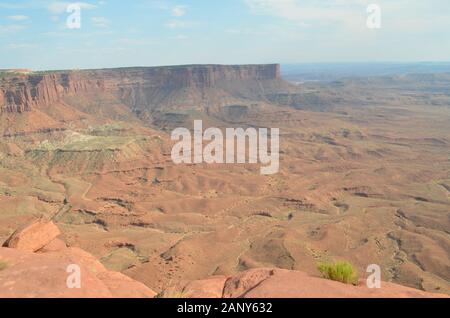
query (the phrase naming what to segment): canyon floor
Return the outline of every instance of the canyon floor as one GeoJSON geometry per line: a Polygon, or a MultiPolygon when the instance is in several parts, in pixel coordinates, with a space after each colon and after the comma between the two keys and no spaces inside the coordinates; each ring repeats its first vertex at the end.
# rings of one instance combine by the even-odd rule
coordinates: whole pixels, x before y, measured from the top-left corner
{"type": "MultiPolygon", "coordinates": [[[[112,93],[71,93],[55,102],[18,112],[4,111],[0,116],[1,137],[0,144],[0,241],[4,241],[19,225],[40,217],[52,220],[59,228],[67,244],[92,253],[107,269],[121,272],[157,292],[180,284],[217,275],[230,276],[249,269],[273,267],[301,271],[318,277],[317,264],[324,261],[347,260],[353,263],[364,278],[368,264],[379,264],[383,280],[431,292],[450,294],[450,76],[440,75],[363,79],[351,79],[327,83],[281,84],[265,86],[265,98],[239,94],[229,97],[216,108],[175,107],[169,110],[162,108],[145,115],[112,93]],[[245,164],[173,164],[170,155],[173,143],[170,139],[170,129],[185,125],[190,127],[194,119],[203,119],[208,127],[259,127],[280,128],[280,172],[273,175],[260,175],[259,165],[245,164]]],[[[182,92],[169,98],[223,99],[222,94],[182,92]]]]}

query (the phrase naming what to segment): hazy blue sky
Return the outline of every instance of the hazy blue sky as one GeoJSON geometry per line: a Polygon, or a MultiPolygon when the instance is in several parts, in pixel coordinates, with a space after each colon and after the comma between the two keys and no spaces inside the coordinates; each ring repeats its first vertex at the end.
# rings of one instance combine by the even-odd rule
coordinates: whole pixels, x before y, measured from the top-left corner
{"type": "Polygon", "coordinates": [[[83,68],[204,63],[268,63],[392,61],[450,61],[450,0],[178,0],[130,0],[84,1],[79,3],[81,7],[81,29],[67,29],[66,21],[70,13],[65,12],[69,2],[37,0],[0,0],[0,68],[14,68],[18,67],[41,69],[83,68]],[[365,10],[370,3],[377,3],[381,9],[381,29],[369,29],[366,25],[368,14],[365,10]]]}

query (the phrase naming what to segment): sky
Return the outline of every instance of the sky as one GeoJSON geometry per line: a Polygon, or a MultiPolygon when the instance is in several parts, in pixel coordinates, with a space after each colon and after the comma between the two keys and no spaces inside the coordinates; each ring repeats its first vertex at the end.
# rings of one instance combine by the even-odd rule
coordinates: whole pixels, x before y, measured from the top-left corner
{"type": "Polygon", "coordinates": [[[37,70],[192,64],[314,63],[331,62],[393,62],[450,61],[450,1],[446,0],[176,0],[116,0],[71,2],[46,0],[0,0],[0,69],[11,68],[28,68],[37,70]],[[69,4],[76,4],[80,9],[80,28],[69,28],[74,11],[67,12],[69,4]],[[370,4],[376,4],[379,9],[379,28],[369,28],[366,20],[372,21],[378,11],[367,11],[370,4]]]}

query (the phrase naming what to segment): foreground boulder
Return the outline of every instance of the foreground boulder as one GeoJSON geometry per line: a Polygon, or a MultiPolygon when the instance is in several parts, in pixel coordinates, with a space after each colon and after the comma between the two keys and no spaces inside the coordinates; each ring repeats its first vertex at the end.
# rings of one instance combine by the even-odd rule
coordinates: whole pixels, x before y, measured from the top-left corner
{"type": "Polygon", "coordinates": [[[68,248],[61,252],[39,253],[34,253],[7,248],[0,248],[0,263],[4,265],[0,271],[0,298],[122,298],[152,298],[157,294],[141,283],[135,281],[120,273],[109,271],[89,253],[77,248],[68,248]],[[73,274],[73,264],[80,269],[79,282],[79,288],[67,282],[73,274]]]}
{"type": "Polygon", "coordinates": [[[41,219],[16,231],[5,243],[0,249],[0,298],[134,298],[153,298],[157,294],[144,285],[120,273],[107,270],[95,257],[79,248],[67,247],[63,240],[55,237],[60,234],[57,227],[51,222],[46,222],[41,219]]]}
{"type": "MultiPolygon", "coordinates": [[[[18,230],[8,239],[0,250],[0,298],[154,298],[156,293],[144,285],[120,273],[108,270],[92,255],[81,249],[67,246],[63,240],[58,238],[59,230],[52,222],[38,220],[18,230]]],[[[282,269],[263,268],[249,270],[229,277],[225,276],[215,276],[205,279],[188,282],[163,292],[159,295],[163,297],[200,298],[365,298],[415,298],[448,297],[448,295],[436,294],[426,292],[390,283],[383,282],[380,289],[368,289],[362,281],[358,286],[349,285],[308,275],[302,272],[282,269]]]]}
{"type": "Polygon", "coordinates": [[[222,291],[219,297],[226,298],[419,298],[450,297],[446,295],[430,293],[391,283],[383,282],[380,289],[370,289],[362,282],[357,286],[345,284],[338,282],[311,276],[305,273],[291,270],[261,268],[263,269],[252,269],[224,279],[218,277],[212,280],[200,280],[186,284],[180,291],[181,294],[191,298],[201,298],[210,296],[217,297],[217,291],[222,291]]]}
{"type": "Polygon", "coordinates": [[[14,232],[6,241],[3,245],[3,247],[13,248],[24,251],[35,252],[52,242],[55,238],[61,234],[60,230],[58,228],[54,223],[50,221],[46,221],[42,219],[35,220],[31,223],[21,227],[14,232]]]}
{"type": "Polygon", "coordinates": [[[182,283],[175,287],[170,287],[166,289],[159,294],[159,297],[164,298],[223,298],[223,293],[224,285],[227,280],[227,276],[214,276],[209,278],[182,283]]]}

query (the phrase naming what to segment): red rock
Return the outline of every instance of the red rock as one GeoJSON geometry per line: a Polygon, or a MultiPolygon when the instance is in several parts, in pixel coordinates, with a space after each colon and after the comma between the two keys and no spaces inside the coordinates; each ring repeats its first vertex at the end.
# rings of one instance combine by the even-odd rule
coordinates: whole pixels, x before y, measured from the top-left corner
{"type": "Polygon", "coordinates": [[[49,298],[105,298],[109,297],[122,298],[152,298],[157,294],[144,285],[120,273],[109,271],[92,255],[79,248],[68,248],[62,240],[56,238],[60,233],[58,228],[51,222],[39,220],[17,230],[5,243],[8,248],[0,248],[0,261],[5,265],[0,272],[0,298],[26,298],[30,297],[49,298]],[[77,277],[73,271],[79,269],[80,288],[70,288],[67,282],[69,277],[77,277]]]}
{"type": "Polygon", "coordinates": [[[67,247],[66,243],[62,240],[58,238],[56,238],[42,248],[37,251],[39,253],[44,253],[57,252],[62,251],[67,249],[67,247]]]}
{"type": "Polygon", "coordinates": [[[108,271],[104,271],[96,276],[105,284],[115,298],[154,298],[157,294],[143,284],[132,279],[118,272],[108,271]]]}
{"type": "Polygon", "coordinates": [[[274,274],[274,270],[270,269],[253,269],[241,273],[235,276],[228,279],[225,284],[223,292],[223,296],[226,298],[235,298],[240,297],[263,281],[267,279],[274,274]]]}
{"type": "Polygon", "coordinates": [[[112,297],[111,293],[101,280],[97,279],[93,273],[85,268],[81,268],[81,289],[72,289],[68,288],[66,282],[68,277],[67,268],[72,262],[65,257],[55,253],[43,254],[38,254],[12,249],[0,248],[0,260],[7,264],[7,268],[0,272],[0,298],[63,298],[84,297],[88,298],[93,297],[112,297]]]}
{"type": "Polygon", "coordinates": [[[53,222],[46,221],[42,219],[38,219],[30,224],[28,224],[18,229],[7,239],[3,245],[5,247],[34,252],[44,247],[62,233],[59,230],[53,222]]]}
{"type": "Polygon", "coordinates": [[[30,111],[34,108],[44,106],[60,101],[66,96],[91,92],[107,92],[115,94],[129,94],[128,88],[132,91],[138,91],[143,87],[148,87],[164,89],[168,87],[177,88],[184,88],[193,87],[202,88],[213,87],[224,81],[254,80],[255,81],[280,79],[280,65],[272,64],[270,65],[199,65],[168,67],[150,67],[98,70],[57,72],[43,75],[37,74],[31,74],[0,83],[0,112],[15,113],[21,113],[30,111]],[[123,83],[127,84],[125,91],[123,83]]]}
{"type": "Polygon", "coordinates": [[[0,261],[6,264],[6,268],[0,271],[0,298],[99,298],[122,297],[139,298],[154,297],[155,293],[144,285],[121,274],[109,271],[91,255],[79,249],[68,248],[60,252],[44,253],[35,253],[7,248],[0,248],[0,261]],[[80,276],[81,288],[68,288],[66,279],[73,273],[67,272],[68,266],[74,264],[80,267],[80,276]]]}
{"type": "Polygon", "coordinates": [[[213,276],[213,277],[201,280],[193,281],[188,283],[183,289],[182,293],[185,297],[190,298],[222,298],[223,294],[223,290],[227,277],[225,276],[213,276]]]}
{"type": "Polygon", "coordinates": [[[254,269],[237,275],[229,279],[226,284],[224,290],[224,296],[229,297],[254,298],[417,298],[450,297],[446,295],[430,293],[390,283],[382,282],[381,289],[369,289],[363,283],[358,286],[349,285],[338,282],[311,276],[303,272],[279,269],[254,269]]]}
{"type": "Polygon", "coordinates": [[[390,283],[382,282],[381,289],[369,289],[362,281],[359,286],[355,286],[312,276],[302,272],[289,270],[277,269],[261,268],[259,269],[252,269],[235,275],[228,278],[218,277],[190,282],[184,285],[180,292],[172,291],[176,295],[180,294],[188,298],[198,298],[202,297],[209,298],[318,298],[419,298],[450,297],[447,295],[430,293],[390,283]]]}

